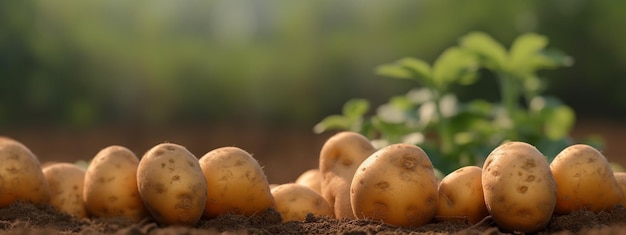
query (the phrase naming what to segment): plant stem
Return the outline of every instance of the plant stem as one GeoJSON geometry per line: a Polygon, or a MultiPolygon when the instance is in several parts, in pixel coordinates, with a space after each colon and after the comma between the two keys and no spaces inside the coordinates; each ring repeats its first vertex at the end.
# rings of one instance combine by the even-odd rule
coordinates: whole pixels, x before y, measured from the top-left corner
{"type": "Polygon", "coordinates": [[[519,85],[516,81],[515,78],[503,72],[498,74],[500,85],[501,100],[502,104],[505,108],[507,115],[510,119],[511,126],[508,127],[507,133],[507,137],[511,139],[516,139],[517,135],[515,129],[516,131],[516,121],[519,110],[518,97],[519,99],[519,85]]]}
{"type": "MultiPolygon", "coordinates": [[[[446,117],[444,117],[441,105],[441,101],[443,96],[442,93],[444,92],[435,91],[435,104],[437,115],[439,119],[438,126],[437,124],[438,135],[440,138],[441,147],[441,151],[444,157],[449,158],[453,158],[450,153],[454,150],[454,144],[452,136],[449,129],[449,119],[446,117]]],[[[459,162],[457,161],[450,161],[453,162],[459,162]]]]}

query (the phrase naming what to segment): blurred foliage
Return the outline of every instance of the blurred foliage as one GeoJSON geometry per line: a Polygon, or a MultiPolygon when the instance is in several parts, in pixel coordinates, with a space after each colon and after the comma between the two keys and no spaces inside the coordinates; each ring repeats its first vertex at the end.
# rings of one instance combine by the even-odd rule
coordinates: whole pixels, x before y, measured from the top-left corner
{"type": "MultiPolygon", "coordinates": [[[[508,45],[518,34],[535,31],[550,38],[550,42],[577,59],[575,67],[540,74],[550,76],[547,93],[560,97],[580,114],[622,116],[626,115],[626,93],[621,91],[626,83],[626,49],[626,31],[621,30],[626,19],[626,1],[553,0],[513,1],[482,0],[476,1],[426,0],[412,1],[255,1],[249,0],[197,1],[124,1],[120,0],[66,1],[23,0],[19,1],[0,1],[0,126],[36,123],[88,126],[104,122],[118,122],[151,125],[164,125],[176,122],[208,122],[254,120],[261,122],[311,124],[331,113],[339,112],[344,101],[354,97],[366,98],[375,104],[383,103],[390,95],[409,91],[411,82],[390,82],[378,78],[372,70],[377,65],[407,56],[414,56],[433,62],[441,49],[456,44],[456,39],[472,31],[484,31],[508,45]]],[[[487,94],[491,100],[499,99],[496,84],[485,79],[472,85],[469,92],[457,92],[460,100],[487,94]]]]}
{"type": "Polygon", "coordinates": [[[328,116],[314,127],[314,131],[318,133],[334,129],[356,131],[366,135],[379,148],[399,142],[419,145],[429,154],[436,168],[447,174],[463,166],[482,164],[486,156],[496,147],[506,141],[523,141],[537,147],[550,161],[564,148],[574,143],[569,135],[575,121],[574,111],[555,97],[547,97],[542,94],[546,87],[546,80],[537,76],[537,70],[552,69],[564,66],[570,66],[573,62],[572,58],[555,49],[547,48],[549,38],[533,33],[526,33],[516,38],[509,49],[484,32],[472,32],[460,38],[459,45],[448,48],[430,65],[427,61],[411,57],[404,58],[395,62],[378,66],[377,70],[378,74],[395,79],[407,79],[416,82],[416,88],[405,94],[393,96],[388,102],[377,107],[375,115],[365,116],[370,106],[368,100],[354,99],[345,103],[342,114],[328,116]],[[484,77],[476,73],[481,67],[497,78],[500,100],[496,102],[489,102],[482,98],[460,102],[450,88],[456,84],[463,86],[471,85],[484,77]]]}

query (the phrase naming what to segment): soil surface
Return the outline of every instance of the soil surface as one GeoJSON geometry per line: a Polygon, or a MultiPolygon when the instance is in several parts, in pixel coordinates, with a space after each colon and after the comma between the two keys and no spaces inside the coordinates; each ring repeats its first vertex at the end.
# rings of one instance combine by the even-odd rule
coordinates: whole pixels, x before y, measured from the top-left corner
{"type": "MultiPolygon", "coordinates": [[[[471,226],[467,224],[435,222],[418,227],[401,228],[385,224],[379,221],[367,220],[334,219],[309,215],[305,221],[281,223],[280,214],[273,210],[268,210],[259,215],[248,217],[233,215],[222,216],[212,219],[202,219],[194,226],[160,226],[149,218],[137,223],[122,218],[92,219],[78,219],[56,211],[51,207],[39,208],[27,203],[15,203],[0,210],[0,234],[122,234],[126,235],[157,234],[462,234],[497,234],[514,232],[499,230],[489,218],[476,225],[471,226]]],[[[537,234],[621,234],[626,232],[626,209],[620,206],[610,211],[597,213],[581,211],[566,215],[553,217],[547,228],[537,234]]]]}
{"type": "MultiPolygon", "coordinates": [[[[35,153],[42,163],[88,161],[101,149],[110,145],[123,145],[134,151],[139,157],[152,146],[164,142],[172,142],[185,146],[198,157],[215,148],[225,146],[237,146],[250,152],[262,165],[270,183],[279,184],[292,182],[304,171],[317,167],[319,151],[330,134],[315,135],[310,128],[281,128],[250,126],[243,124],[236,126],[199,126],[151,129],[141,129],[125,127],[105,127],[82,130],[53,127],[18,127],[0,130],[0,135],[11,137],[23,143],[35,153]]],[[[17,203],[0,210],[0,234],[196,234],[497,234],[510,232],[499,230],[491,220],[487,219],[477,225],[472,226],[460,223],[432,223],[416,228],[401,228],[370,220],[339,220],[328,218],[309,216],[305,221],[281,223],[280,215],[272,209],[252,218],[232,215],[209,219],[201,219],[194,227],[160,226],[149,218],[138,223],[120,218],[95,219],[79,219],[57,212],[50,207],[39,208],[29,204],[17,203]]],[[[538,234],[626,234],[626,209],[620,207],[609,211],[598,213],[581,211],[566,215],[553,217],[548,227],[538,234]]],[[[606,146],[602,151],[609,160],[626,166],[626,160],[623,156],[626,149],[626,123],[603,120],[581,120],[573,131],[574,138],[596,134],[604,139],[606,146]]]]}

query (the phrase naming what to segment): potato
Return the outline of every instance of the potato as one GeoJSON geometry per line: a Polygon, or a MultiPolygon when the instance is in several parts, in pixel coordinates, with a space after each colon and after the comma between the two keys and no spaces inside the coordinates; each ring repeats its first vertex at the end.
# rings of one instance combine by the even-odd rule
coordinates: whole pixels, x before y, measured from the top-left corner
{"type": "Polygon", "coordinates": [[[306,186],[310,188],[314,191],[321,195],[321,173],[319,169],[309,169],[301,174],[295,181],[295,183],[306,186]]]}
{"type": "Polygon", "coordinates": [[[418,146],[407,144],[393,144],[376,151],[361,164],[354,176],[351,186],[351,203],[354,215],[360,219],[366,219],[381,220],[386,223],[403,227],[424,225],[433,219],[438,205],[437,181],[432,164],[426,153],[418,146]]]}
{"type": "Polygon", "coordinates": [[[18,141],[4,137],[0,137],[0,173],[0,208],[3,208],[16,201],[21,201],[34,204],[40,206],[47,204],[50,199],[50,190],[41,168],[40,162],[37,158],[28,148],[18,141]]]}
{"type": "Polygon", "coordinates": [[[276,209],[281,215],[283,222],[294,221],[304,221],[309,213],[310,213],[316,216],[322,216],[333,217],[333,210],[328,202],[318,193],[306,186],[294,183],[288,183],[277,186],[270,191],[275,199],[276,209]]]}
{"type": "Polygon", "coordinates": [[[475,166],[467,166],[460,168],[444,177],[439,184],[438,191],[438,206],[435,218],[440,221],[456,221],[474,224],[480,221],[485,217],[489,215],[484,200],[484,196],[482,186],[482,168],[475,166]]]}
{"type": "Polygon", "coordinates": [[[164,143],[155,146],[145,153],[139,163],[137,170],[137,183],[140,196],[149,212],[157,222],[166,225],[195,225],[201,217],[205,206],[207,195],[207,183],[204,177],[197,158],[184,147],[173,143],[164,143]]]}
{"type": "Polygon", "coordinates": [[[321,194],[330,204],[334,211],[335,218],[355,218],[352,209],[350,201],[350,186],[355,172],[360,164],[371,154],[376,150],[367,138],[356,132],[341,132],[334,135],[327,140],[322,147],[319,160],[319,167],[322,177],[320,185],[321,189],[321,194]]]}
{"type": "Polygon", "coordinates": [[[576,144],[566,148],[559,153],[552,162],[550,166],[558,187],[557,190],[557,201],[555,211],[556,214],[566,214],[574,211],[583,209],[598,212],[605,210],[609,210],[622,203],[622,193],[619,187],[607,160],[599,151],[589,145],[581,144],[576,144]]]}
{"type": "Polygon", "coordinates": [[[626,207],[626,172],[614,172],[614,177],[615,177],[619,187],[622,194],[622,206],[626,207]]]}
{"type": "Polygon", "coordinates": [[[546,158],[532,145],[522,142],[508,142],[497,147],[489,154],[484,163],[482,175],[482,184],[485,203],[493,219],[501,229],[525,233],[535,232],[546,227],[552,215],[556,201],[556,185],[546,158]]]}
{"type": "Polygon", "coordinates": [[[86,218],[88,215],[86,207],[83,198],[83,188],[85,173],[84,169],[73,164],[67,163],[54,163],[43,167],[43,173],[49,186],[51,194],[50,204],[55,208],[60,211],[79,218],[86,218]]]}
{"type": "Polygon", "coordinates": [[[258,162],[248,152],[236,147],[223,147],[212,150],[199,159],[201,168],[209,188],[204,209],[205,216],[213,218],[219,215],[228,214],[238,214],[248,216],[254,215],[274,206],[274,200],[271,193],[267,179],[258,162]]]}
{"type": "Polygon", "coordinates": [[[148,213],[139,195],[137,184],[137,171],[139,160],[133,152],[122,146],[113,145],[100,150],[94,157],[86,170],[83,191],[83,199],[90,215],[96,217],[124,217],[136,221],[140,220],[148,215],[148,213]]]}

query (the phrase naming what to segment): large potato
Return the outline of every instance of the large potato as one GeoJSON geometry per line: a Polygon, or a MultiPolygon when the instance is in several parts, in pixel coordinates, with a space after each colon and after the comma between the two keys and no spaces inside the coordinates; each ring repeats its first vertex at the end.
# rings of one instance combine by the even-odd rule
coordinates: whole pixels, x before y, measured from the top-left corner
{"type": "Polygon", "coordinates": [[[294,183],[289,183],[280,185],[272,189],[271,192],[275,200],[276,205],[276,209],[281,215],[283,222],[292,221],[304,221],[309,213],[310,213],[316,216],[324,216],[333,217],[333,210],[325,199],[318,193],[306,186],[294,183]]]}
{"type": "Polygon", "coordinates": [[[195,225],[201,216],[206,202],[207,192],[207,184],[201,169],[197,158],[184,147],[173,143],[164,143],[155,146],[145,153],[139,163],[137,171],[137,182],[140,196],[148,210],[157,222],[167,225],[195,225]]]}
{"type": "Polygon", "coordinates": [[[350,201],[350,186],[355,172],[361,163],[371,154],[376,150],[367,138],[356,132],[340,132],[329,138],[324,144],[320,152],[319,167],[322,178],[320,186],[322,195],[330,204],[334,211],[335,218],[355,218],[352,209],[350,201]]]}
{"type": "Polygon", "coordinates": [[[470,224],[474,224],[480,221],[489,214],[484,201],[484,196],[482,186],[482,168],[475,166],[467,166],[460,168],[444,177],[439,184],[438,190],[439,196],[437,213],[434,217],[440,221],[456,221],[465,222],[470,224]]]}
{"type": "Polygon", "coordinates": [[[321,195],[321,173],[319,169],[309,169],[301,174],[295,181],[296,184],[298,184],[306,186],[310,188],[316,192],[321,195]]]}
{"type": "Polygon", "coordinates": [[[40,162],[37,158],[26,146],[15,140],[5,137],[0,137],[0,173],[0,209],[16,201],[21,201],[31,203],[38,205],[43,205],[48,203],[50,199],[50,190],[41,168],[40,162]]]}
{"type": "Polygon", "coordinates": [[[54,163],[43,167],[43,173],[48,183],[51,193],[50,204],[58,210],[73,216],[80,218],[86,218],[88,215],[86,207],[83,198],[83,185],[85,174],[85,170],[73,164],[67,163],[54,163]]]}
{"type": "Polygon", "coordinates": [[[552,215],[556,201],[556,185],[546,158],[532,145],[521,142],[508,142],[499,146],[490,153],[483,166],[482,183],[485,203],[493,219],[499,227],[506,230],[527,233],[538,231],[546,227],[552,215]]]}
{"type": "Polygon", "coordinates": [[[274,207],[274,202],[267,179],[258,162],[248,152],[236,147],[223,147],[212,150],[199,159],[201,168],[207,183],[209,189],[207,193],[206,202],[204,209],[205,215],[210,218],[225,214],[239,214],[247,216],[258,214],[267,209],[274,207]]]}
{"type": "Polygon", "coordinates": [[[83,191],[83,199],[90,215],[97,217],[123,217],[138,221],[148,215],[148,213],[139,195],[137,184],[137,168],[140,161],[133,152],[122,146],[113,145],[100,150],[94,157],[86,170],[83,191]]]}
{"type": "Polygon", "coordinates": [[[552,162],[550,166],[558,187],[557,194],[557,201],[555,211],[556,214],[566,214],[574,211],[583,209],[597,212],[610,209],[622,203],[622,194],[607,160],[599,151],[589,145],[577,144],[566,148],[559,153],[552,162]]]}
{"type": "Polygon", "coordinates": [[[360,164],[351,184],[351,202],[354,215],[358,218],[365,219],[381,220],[386,223],[399,226],[420,226],[432,220],[437,209],[437,181],[432,164],[426,153],[418,146],[407,144],[393,144],[377,151],[360,164]]]}

